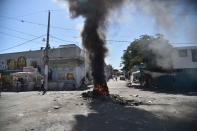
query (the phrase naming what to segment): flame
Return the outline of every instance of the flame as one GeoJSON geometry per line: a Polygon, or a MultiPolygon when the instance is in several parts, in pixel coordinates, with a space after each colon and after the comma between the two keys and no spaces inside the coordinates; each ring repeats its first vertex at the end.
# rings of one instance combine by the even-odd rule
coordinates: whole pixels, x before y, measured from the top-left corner
{"type": "Polygon", "coordinates": [[[107,96],[109,94],[108,87],[106,85],[96,84],[94,90],[96,92],[103,95],[107,96]]]}

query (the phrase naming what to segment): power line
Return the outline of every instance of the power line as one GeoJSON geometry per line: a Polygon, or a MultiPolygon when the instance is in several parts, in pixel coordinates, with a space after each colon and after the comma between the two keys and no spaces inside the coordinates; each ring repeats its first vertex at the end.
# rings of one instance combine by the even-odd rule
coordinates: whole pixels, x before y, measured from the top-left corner
{"type": "MultiPolygon", "coordinates": [[[[14,17],[4,16],[0,15],[1,18],[9,19],[10,20],[14,20],[22,23],[26,23],[35,25],[47,27],[47,25],[45,24],[39,23],[28,21],[21,19],[16,18],[14,17]]],[[[65,28],[57,26],[51,26],[51,28],[57,29],[64,30],[77,31],[77,29],[69,28],[65,28]]]]}
{"type": "Polygon", "coordinates": [[[17,30],[7,27],[3,26],[0,25],[0,28],[4,28],[4,29],[12,31],[26,35],[35,37],[39,37],[32,34],[24,32],[17,30]]]}
{"type": "Polygon", "coordinates": [[[44,35],[37,37],[30,40],[24,42],[11,47],[4,49],[0,50],[0,52],[4,52],[4,51],[12,49],[20,46],[28,43],[40,38],[44,36],[44,35]]]}
{"type": "Polygon", "coordinates": [[[31,12],[23,15],[17,16],[14,18],[19,17],[25,17],[35,15],[39,13],[46,13],[48,11],[46,10],[41,10],[39,11],[31,12]]]}
{"type": "MultiPolygon", "coordinates": [[[[2,32],[0,32],[0,34],[6,35],[7,36],[16,38],[24,40],[28,40],[28,39],[14,35],[2,32]]],[[[42,43],[35,42],[40,45],[42,43]]],[[[37,37],[39,36],[34,36],[37,37]]]]}
{"type": "MultiPolygon", "coordinates": [[[[118,43],[130,43],[132,41],[120,40],[104,40],[106,41],[118,43]]],[[[59,38],[55,36],[49,35],[53,38],[64,42],[74,43],[78,43],[80,42],[69,41],[59,38]]]]}
{"type": "Polygon", "coordinates": [[[111,42],[124,43],[128,43],[132,41],[122,40],[104,40],[107,41],[111,42]]]}
{"type": "Polygon", "coordinates": [[[80,42],[70,41],[69,41],[59,38],[55,36],[50,35],[51,37],[57,40],[59,40],[65,42],[74,43],[78,43],[80,42]]]}
{"type": "Polygon", "coordinates": [[[14,35],[2,32],[0,32],[0,34],[1,34],[12,37],[20,39],[27,40],[27,39],[14,35]]]}
{"type": "MultiPolygon", "coordinates": [[[[46,13],[49,11],[47,10],[41,10],[33,12],[32,12],[21,15],[15,17],[15,18],[18,17],[25,17],[35,15],[39,13],[46,13]]],[[[63,9],[48,9],[52,12],[61,12],[59,11],[64,12],[66,11],[63,9]]]]}

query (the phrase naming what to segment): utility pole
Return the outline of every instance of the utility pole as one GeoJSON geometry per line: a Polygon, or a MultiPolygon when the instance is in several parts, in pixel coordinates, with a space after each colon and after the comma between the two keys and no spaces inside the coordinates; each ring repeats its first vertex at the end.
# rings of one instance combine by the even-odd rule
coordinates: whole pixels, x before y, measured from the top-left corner
{"type": "Polygon", "coordinates": [[[48,51],[50,47],[49,43],[49,39],[50,25],[50,11],[48,11],[48,21],[47,34],[46,47],[44,51],[44,58],[43,58],[45,71],[44,72],[44,87],[46,91],[48,88],[48,73],[49,67],[48,66],[49,60],[48,51]]]}

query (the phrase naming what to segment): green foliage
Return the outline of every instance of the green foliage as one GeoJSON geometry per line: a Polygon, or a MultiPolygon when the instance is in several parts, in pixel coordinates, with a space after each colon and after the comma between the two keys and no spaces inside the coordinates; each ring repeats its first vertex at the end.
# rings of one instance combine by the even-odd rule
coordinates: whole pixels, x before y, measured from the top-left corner
{"type": "Polygon", "coordinates": [[[133,67],[136,65],[140,65],[138,64],[143,63],[146,65],[146,68],[151,70],[152,69],[156,70],[157,69],[165,69],[157,62],[165,58],[170,58],[170,56],[169,56],[172,49],[172,48],[168,42],[168,40],[164,39],[163,35],[159,34],[155,35],[157,36],[142,35],[139,39],[135,39],[128,47],[126,51],[124,53],[122,57],[122,64],[124,65],[123,70],[128,71],[133,67]]]}

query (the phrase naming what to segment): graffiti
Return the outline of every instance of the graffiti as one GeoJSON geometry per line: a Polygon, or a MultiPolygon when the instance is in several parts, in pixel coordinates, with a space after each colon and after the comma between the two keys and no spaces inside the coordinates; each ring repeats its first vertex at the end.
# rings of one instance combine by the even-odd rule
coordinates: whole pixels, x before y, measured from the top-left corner
{"type": "Polygon", "coordinates": [[[26,67],[26,58],[24,56],[20,56],[22,57],[19,57],[17,61],[17,65],[18,69],[23,69],[23,67],[26,67]]]}
{"type": "Polygon", "coordinates": [[[69,80],[75,80],[74,74],[72,73],[67,73],[66,75],[66,79],[69,80]]]}
{"type": "Polygon", "coordinates": [[[19,57],[17,60],[13,59],[9,59],[7,60],[7,64],[8,70],[14,70],[18,69],[22,70],[24,66],[25,68],[26,66],[26,58],[23,56],[19,57]]]}
{"type": "Polygon", "coordinates": [[[17,63],[15,59],[8,59],[7,61],[7,65],[9,70],[15,70],[17,67],[17,63]]]}

